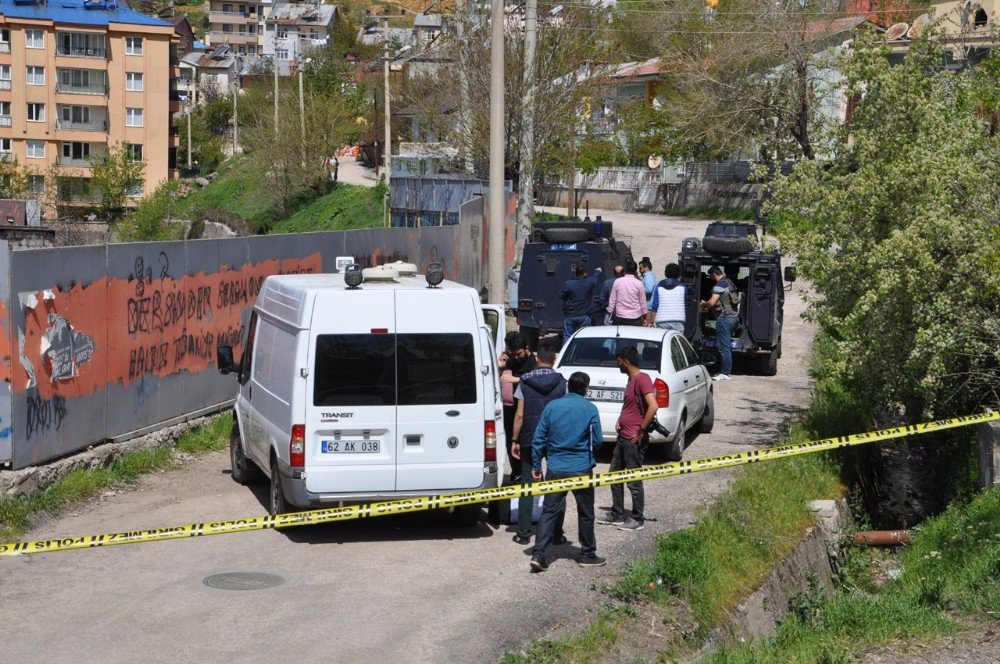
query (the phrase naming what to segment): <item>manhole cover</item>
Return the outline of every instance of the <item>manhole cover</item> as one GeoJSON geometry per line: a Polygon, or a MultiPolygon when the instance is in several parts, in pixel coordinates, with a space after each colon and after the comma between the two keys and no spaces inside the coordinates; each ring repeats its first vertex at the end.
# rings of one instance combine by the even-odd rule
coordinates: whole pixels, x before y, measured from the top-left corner
{"type": "Polygon", "coordinates": [[[215,589],[243,591],[264,589],[274,587],[283,583],[282,577],[272,574],[248,572],[231,572],[217,574],[207,577],[202,581],[205,585],[215,589]]]}

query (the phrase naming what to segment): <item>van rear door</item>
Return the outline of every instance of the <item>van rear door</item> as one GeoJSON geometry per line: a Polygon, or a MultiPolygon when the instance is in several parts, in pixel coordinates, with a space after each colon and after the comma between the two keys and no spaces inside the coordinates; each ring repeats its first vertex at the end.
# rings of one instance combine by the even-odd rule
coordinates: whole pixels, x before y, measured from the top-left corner
{"type": "Polygon", "coordinates": [[[316,298],[310,335],[309,362],[306,402],[306,489],[316,493],[387,492],[395,490],[396,440],[396,365],[394,291],[369,289],[365,291],[336,291],[320,293],[316,298]]]}
{"type": "Polygon", "coordinates": [[[476,488],[484,481],[484,410],[479,367],[492,359],[484,358],[479,337],[478,303],[468,292],[439,289],[398,291],[396,300],[398,427],[396,489],[400,491],[442,490],[476,488]]]}

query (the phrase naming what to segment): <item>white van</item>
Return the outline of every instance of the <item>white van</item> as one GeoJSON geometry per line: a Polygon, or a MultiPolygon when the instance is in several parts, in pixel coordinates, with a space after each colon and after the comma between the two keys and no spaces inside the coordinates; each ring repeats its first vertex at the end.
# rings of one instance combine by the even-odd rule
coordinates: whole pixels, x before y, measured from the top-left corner
{"type": "MultiPolygon", "coordinates": [[[[443,279],[443,271],[430,269],[427,276],[375,269],[376,275],[360,284],[360,269],[354,266],[341,274],[271,276],[266,279],[251,313],[241,361],[235,363],[231,347],[218,348],[218,370],[236,374],[239,384],[230,448],[233,479],[243,484],[269,477],[271,514],[330,504],[420,496],[498,486],[501,479],[505,438],[495,342],[504,332],[503,307],[481,304],[476,290],[443,279]]],[[[481,506],[456,511],[459,522],[476,523],[481,506]]]]}

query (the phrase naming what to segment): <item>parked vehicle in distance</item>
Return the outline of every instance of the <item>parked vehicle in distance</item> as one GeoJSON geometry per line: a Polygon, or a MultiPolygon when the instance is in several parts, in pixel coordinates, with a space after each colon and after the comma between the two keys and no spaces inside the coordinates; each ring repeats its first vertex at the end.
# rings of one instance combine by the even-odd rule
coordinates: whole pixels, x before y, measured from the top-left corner
{"type": "MultiPolygon", "coordinates": [[[[751,223],[715,221],[709,224],[703,238],[685,238],[679,257],[682,281],[688,288],[686,335],[705,362],[713,363],[717,352],[716,345],[715,322],[709,313],[699,310],[698,303],[711,297],[714,282],[707,272],[714,265],[719,265],[740,294],[740,325],[733,336],[732,349],[734,359],[744,358],[756,362],[756,369],[764,375],[771,376],[777,374],[777,361],[781,354],[781,342],[783,323],[784,287],[781,268],[781,253],[776,247],[766,251],[763,247],[764,239],[761,227],[751,223]]],[[[794,268],[785,267],[784,279],[790,282],[795,280],[794,268]]]]}
{"type": "MultiPolygon", "coordinates": [[[[420,496],[499,486],[503,470],[496,451],[506,448],[495,340],[504,334],[503,307],[481,305],[476,290],[444,279],[439,264],[423,276],[409,263],[362,270],[355,265],[338,274],[268,276],[253,307],[240,362],[234,362],[232,347],[218,348],[218,368],[223,373],[235,373],[238,383],[230,451],[233,479],[242,484],[267,477],[270,482],[270,510],[272,514],[329,504],[420,496]]],[[[456,517],[467,525],[476,522],[481,512],[480,506],[457,508],[456,517]]]]}
{"type": "MultiPolygon", "coordinates": [[[[551,332],[562,334],[564,318],[560,291],[565,282],[574,277],[576,266],[582,263],[592,275],[597,267],[602,268],[605,278],[611,278],[615,264],[623,264],[632,257],[630,248],[623,242],[614,239],[612,222],[602,220],[599,215],[594,222],[571,220],[538,223],[529,241],[525,243],[517,284],[517,320],[521,331],[527,338],[532,349],[537,349],[539,337],[551,332]]],[[[600,293],[595,292],[595,314],[600,293]]]]}
{"type": "Polygon", "coordinates": [[[628,378],[617,366],[616,355],[621,348],[632,345],[637,348],[640,358],[640,369],[652,378],[658,407],[656,419],[670,433],[667,437],[655,431],[650,433],[650,451],[659,453],[669,460],[681,460],[689,431],[695,429],[706,434],[712,430],[715,416],[713,386],[707,367],[701,364],[697,354],[683,335],[677,331],[658,328],[623,326],[594,326],[580,329],[566,342],[555,364],[555,369],[568,379],[574,371],[583,371],[591,377],[587,398],[598,407],[605,443],[617,440],[615,425],[621,410],[628,378]]]}

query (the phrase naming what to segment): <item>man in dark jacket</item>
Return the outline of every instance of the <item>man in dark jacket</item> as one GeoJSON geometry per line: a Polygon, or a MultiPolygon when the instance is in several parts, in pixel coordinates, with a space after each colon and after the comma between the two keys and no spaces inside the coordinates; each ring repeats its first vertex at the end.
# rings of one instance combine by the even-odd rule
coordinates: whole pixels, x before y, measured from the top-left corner
{"type": "MultiPolygon", "coordinates": [[[[556,357],[555,351],[551,346],[542,345],[536,355],[537,369],[522,375],[515,396],[517,405],[512,434],[512,455],[516,458],[520,458],[522,484],[532,484],[531,476],[533,459],[532,443],[535,430],[544,408],[549,402],[566,395],[566,380],[552,368],[556,357]]],[[[518,530],[512,540],[518,544],[528,544],[530,540],[533,509],[533,499],[529,497],[519,498],[518,509],[518,530]]],[[[554,545],[565,543],[566,539],[562,532],[562,523],[560,520],[553,541],[554,545]]]]}
{"type": "Polygon", "coordinates": [[[560,291],[560,298],[563,302],[564,328],[564,339],[568,339],[578,328],[589,326],[595,309],[594,297],[595,291],[600,285],[603,279],[603,274],[600,267],[596,268],[593,276],[589,278],[585,265],[578,264],[575,271],[576,277],[565,282],[560,291]]]}
{"type": "Polygon", "coordinates": [[[612,277],[604,281],[600,293],[600,306],[599,319],[593,323],[596,325],[611,325],[611,316],[606,311],[609,304],[611,291],[616,280],[624,275],[624,266],[619,264],[614,266],[614,273],[612,277]]]}

